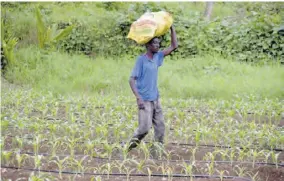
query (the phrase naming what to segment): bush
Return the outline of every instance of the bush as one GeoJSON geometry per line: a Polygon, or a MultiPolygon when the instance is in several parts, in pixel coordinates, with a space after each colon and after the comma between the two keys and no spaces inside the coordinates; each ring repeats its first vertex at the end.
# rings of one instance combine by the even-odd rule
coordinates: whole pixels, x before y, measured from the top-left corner
{"type": "MultiPolygon", "coordinates": [[[[77,25],[70,35],[57,44],[58,49],[72,53],[80,52],[88,55],[93,54],[96,56],[126,56],[135,57],[146,49],[142,46],[139,46],[133,41],[126,38],[132,22],[139,18],[146,11],[156,11],[165,10],[171,12],[174,17],[174,23],[178,36],[179,46],[178,50],[174,53],[176,59],[199,55],[217,53],[221,54],[226,57],[233,57],[238,60],[243,61],[261,63],[272,60],[276,61],[283,59],[283,37],[279,36],[274,29],[279,27],[283,21],[282,17],[283,12],[279,11],[284,4],[278,3],[234,3],[228,5],[232,5],[232,11],[239,9],[246,9],[243,20],[237,16],[228,18],[218,17],[210,21],[203,20],[201,11],[190,11],[186,8],[193,5],[193,3],[189,4],[169,3],[167,7],[165,3],[126,3],[104,2],[97,3],[77,3],[76,6],[72,3],[41,3],[42,10],[45,14],[47,24],[57,24],[63,27],[71,23],[77,25]]],[[[18,24],[14,27],[25,27],[23,28],[10,29],[9,31],[15,31],[14,35],[22,41],[32,35],[34,24],[31,28],[21,25],[25,22],[21,18],[15,22],[11,22],[16,13],[26,14],[30,21],[31,15],[31,4],[13,4],[9,6],[8,20],[10,24],[18,24]]],[[[170,45],[170,33],[160,37],[164,40],[161,45],[162,48],[170,45]]],[[[227,8],[225,14],[229,14],[227,8]]],[[[215,5],[220,8],[220,4],[215,5]]]]}

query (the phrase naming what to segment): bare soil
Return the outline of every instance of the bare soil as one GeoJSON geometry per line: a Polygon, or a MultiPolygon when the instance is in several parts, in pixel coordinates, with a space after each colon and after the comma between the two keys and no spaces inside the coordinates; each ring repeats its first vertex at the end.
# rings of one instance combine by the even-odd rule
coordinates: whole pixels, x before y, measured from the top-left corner
{"type": "MultiPolygon", "coordinates": [[[[76,175],[72,175],[64,174],[63,173],[61,178],[60,179],[59,174],[53,173],[48,173],[49,177],[53,178],[50,180],[63,180],[61,181],[73,179],[71,180],[89,181],[93,178],[97,178],[99,177],[103,180],[110,181],[115,180],[113,181],[127,180],[127,177],[123,176],[109,176],[109,178],[106,176],[76,175]]],[[[284,177],[284,173],[283,169],[281,170],[273,168],[267,167],[262,167],[254,170],[253,173],[254,174],[258,172],[258,176],[257,177],[259,181],[283,181],[284,177]]],[[[1,179],[4,181],[15,181],[21,178],[21,180],[28,180],[28,179],[32,172],[20,169],[19,170],[13,169],[11,169],[1,168],[1,179]]],[[[190,180],[190,178],[162,177],[151,177],[151,181],[171,180],[176,181],[174,180],[183,181],[190,180]]],[[[195,181],[219,181],[222,179],[216,178],[196,178],[192,180],[195,181]]],[[[140,181],[149,180],[149,177],[129,177],[129,180],[134,181],[140,181]]],[[[223,181],[244,181],[248,179],[236,178],[238,177],[231,179],[223,179],[223,181]]],[[[41,177],[45,178],[48,176],[43,176],[41,177]]],[[[36,171],[35,174],[39,174],[36,171]]],[[[45,174],[47,173],[43,173],[41,174],[45,174]]]]}

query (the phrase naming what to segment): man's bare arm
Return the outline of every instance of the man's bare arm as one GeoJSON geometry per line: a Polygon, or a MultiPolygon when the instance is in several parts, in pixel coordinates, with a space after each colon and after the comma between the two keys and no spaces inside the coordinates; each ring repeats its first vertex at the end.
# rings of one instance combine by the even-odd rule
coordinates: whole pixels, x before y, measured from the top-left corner
{"type": "Polygon", "coordinates": [[[140,95],[139,94],[137,90],[135,85],[135,81],[136,81],[134,77],[130,77],[129,82],[131,88],[133,93],[135,96],[137,100],[137,104],[139,109],[143,109],[145,108],[144,106],[144,102],[140,95]]]}
{"type": "Polygon", "coordinates": [[[178,48],[177,36],[176,35],[175,29],[172,25],[171,27],[171,46],[167,48],[164,50],[163,49],[164,56],[167,56],[168,55],[173,51],[178,48]]]}

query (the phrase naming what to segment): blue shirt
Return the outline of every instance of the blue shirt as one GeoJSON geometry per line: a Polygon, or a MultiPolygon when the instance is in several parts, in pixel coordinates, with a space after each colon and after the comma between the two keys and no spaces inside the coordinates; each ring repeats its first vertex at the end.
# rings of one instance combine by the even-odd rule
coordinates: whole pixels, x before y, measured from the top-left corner
{"type": "Polygon", "coordinates": [[[158,99],[159,95],[158,86],[157,88],[158,72],[158,68],[162,65],[164,57],[163,51],[159,51],[153,55],[153,59],[148,58],[146,54],[142,55],[137,58],[136,62],[131,74],[131,77],[134,77],[136,80],[136,87],[140,96],[141,96],[144,101],[153,101],[158,99]]]}

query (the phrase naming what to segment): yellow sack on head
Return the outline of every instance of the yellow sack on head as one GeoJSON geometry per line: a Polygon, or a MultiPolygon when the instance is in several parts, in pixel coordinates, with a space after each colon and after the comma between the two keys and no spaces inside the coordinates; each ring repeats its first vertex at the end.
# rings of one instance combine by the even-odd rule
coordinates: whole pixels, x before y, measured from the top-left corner
{"type": "Polygon", "coordinates": [[[153,15],[149,13],[146,13],[143,15],[136,21],[131,25],[130,31],[127,37],[128,38],[135,40],[138,44],[144,44],[151,40],[155,35],[156,30],[158,26],[154,19],[153,15]]]}
{"type": "Polygon", "coordinates": [[[172,17],[169,13],[162,11],[158,12],[154,12],[152,13],[148,12],[144,14],[136,21],[131,25],[130,31],[127,37],[128,38],[135,40],[138,44],[144,44],[151,40],[152,38],[156,36],[160,36],[164,34],[168,31],[171,26],[173,22],[173,18],[172,17]]]}
{"type": "Polygon", "coordinates": [[[168,12],[162,11],[154,13],[153,12],[155,21],[156,23],[157,21],[158,27],[155,33],[155,36],[159,36],[163,35],[169,30],[173,23],[173,19],[171,15],[168,12]]]}

